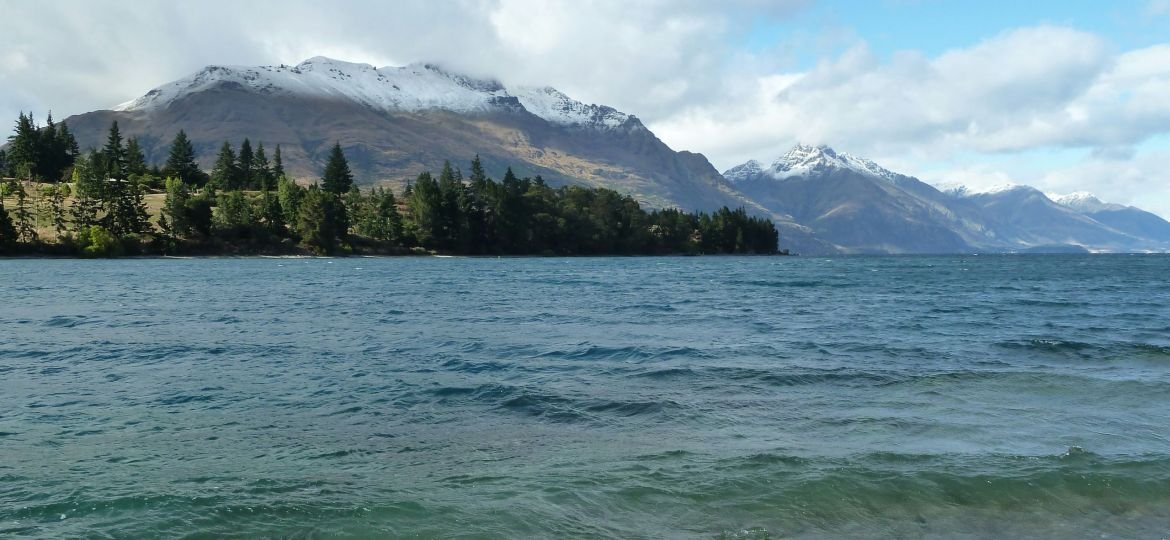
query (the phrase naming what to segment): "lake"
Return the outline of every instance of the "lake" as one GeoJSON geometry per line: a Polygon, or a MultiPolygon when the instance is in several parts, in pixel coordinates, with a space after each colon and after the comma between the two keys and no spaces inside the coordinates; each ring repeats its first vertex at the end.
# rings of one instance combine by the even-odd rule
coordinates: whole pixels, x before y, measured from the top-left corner
{"type": "Polygon", "coordinates": [[[1170,530],[1170,257],[1149,254],[919,257],[455,258],[0,260],[0,537],[219,537],[710,538],[1161,538],[1170,530]]]}

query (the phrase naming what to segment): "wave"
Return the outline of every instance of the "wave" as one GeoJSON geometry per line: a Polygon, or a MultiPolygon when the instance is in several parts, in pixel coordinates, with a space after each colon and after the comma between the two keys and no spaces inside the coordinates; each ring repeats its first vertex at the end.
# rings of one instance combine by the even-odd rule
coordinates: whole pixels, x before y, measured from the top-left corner
{"type": "Polygon", "coordinates": [[[1170,345],[1136,342],[1118,342],[1094,343],[1054,338],[1035,338],[1032,339],[1001,341],[995,344],[997,348],[1052,355],[1065,355],[1107,360],[1139,358],[1146,359],[1170,359],[1170,345]]]}

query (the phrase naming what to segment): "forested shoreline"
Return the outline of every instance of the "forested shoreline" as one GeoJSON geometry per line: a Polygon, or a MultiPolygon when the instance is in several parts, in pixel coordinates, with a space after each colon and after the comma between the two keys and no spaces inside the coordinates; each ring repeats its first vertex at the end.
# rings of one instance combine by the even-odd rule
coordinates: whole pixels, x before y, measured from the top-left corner
{"type": "Polygon", "coordinates": [[[136,139],[124,140],[116,122],[111,125],[104,147],[82,153],[67,126],[49,119],[43,127],[22,112],[0,162],[0,255],[48,255],[105,257],[127,255],[372,254],[559,255],[776,254],[778,234],[772,221],[748,215],[742,208],[691,213],[673,209],[647,211],[633,198],[608,189],[577,186],[550,187],[540,176],[519,178],[509,168],[500,181],[488,177],[477,155],[466,173],[448,162],[436,176],[426,171],[410,181],[400,194],[381,187],[358,189],[341,146],[334,143],[320,181],[304,187],[286,175],[279,144],[273,148],[271,160],[263,144],[223,142],[210,173],[199,169],[193,145],[182,130],[173,138],[165,165],[149,165],[136,139]]]}

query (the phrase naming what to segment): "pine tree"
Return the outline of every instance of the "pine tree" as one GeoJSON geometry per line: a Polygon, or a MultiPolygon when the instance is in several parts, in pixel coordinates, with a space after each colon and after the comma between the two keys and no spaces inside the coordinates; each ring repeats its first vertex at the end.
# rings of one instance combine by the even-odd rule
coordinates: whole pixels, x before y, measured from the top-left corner
{"type": "Polygon", "coordinates": [[[16,205],[14,216],[16,231],[18,240],[27,244],[35,242],[38,238],[37,230],[34,221],[34,216],[29,208],[27,191],[23,182],[14,180],[11,191],[16,199],[16,205]]]}
{"type": "Polygon", "coordinates": [[[123,141],[117,121],[113,121],[108,133],[107,140],[102,152],[107,177],[116,180],[124,180],[128,178],[126,152],[123,146],[123,141]]]}
{"type": "Polygon", "coordinates": [[[129,177],[136,177],[145,175],[149,172],[145,156],[136,137],[132,137],[127,141],[126,152],[126,167],[129,177]]]}
{"type": "Polygon", "coordinates": [[[64,208],[66,186],[60,184],[48,187],[48,199],[51,223],[55,233],[59,237],[63,235],[66,230],[65,207],[64,208]]]}
{"type": "Polygon", "coordinates": [[[0,254],[8,254],[13,252],[17,244],[17,232],[10,216],[3,204],[3,200],[0,198],[0,254]]]}
{"type": "Polygon", "coordinates": [[[338,213],[343,215],[344,211],[336,194],[330,193],[313,186],[307,190],[298,210],[296,228],[304,244],[318,253],[331,254],[337,251],[339,246],[339,237],[344,236],[345,231],[338,228],[338,213]]]}
{"type": "Polygon", "coordinates": [[[196,163],[195,158],[195,152],[192,144],[183,130],[180,130],[173,141],[169,153],[168,158],[163,170],[164,174],[176,177],[188,185],[199,186],[203,185],[206,179],[196,163]]]}
{"type": "Polygon", "coordinates": [[[63,144],[57,140],[58,129],[50,111],[47,116],[45,127],[39,130],[38,143],[38,154],[39,160],[34,169],[34,176],[45,181],[57,181],[60,175],[60,171],[64,168],[66,156],[63,144]]]}
{"type": "Polygon", "coordinates": [[[39,159],[38,152],[39,146],[38,142],[39,132],[31,114],[27,115],[21,112],[15,127],[14,134],[9,137],[9,146],[7,152],[7,160],[10,171],[15,177],[23,171],[27,174],[33,172],[39,159]]]}
{"type": "Polygon", "coordinates": [[[269,190],[273,189],[272,180],[273,180],[271,168],[264,148],[263,143],[259,143],[255,154],[254,165],[254,178],[251,184],[260,190],[269,190]]]}
{"type": "Polygon", "coordinates": [[[110,211],[108,217],[108,229],[117,236],[123,236],[129,234],[140,234],[149,232],[151,228],[142,186],[137,181],[129,180],[116,183],[115,197],[110,202],[110,211]]]}
{"type": "Polygon", "coordinates": [[[229,141],[225,141],[222,145],[211,173],[210,182],[211,186],[218,189],[238,189],[236,182],[238,176],[236,161],[236,156],[229,141]]]}
{"type": "Polygon", "coordinates": [[[74,232],[81,233],[99,222],[99,213],[106,195],[106,183],[102,178],[98,168],[94,162],[98,157],[96,153],[90,156],[81,158],[75,163],[73,171],[74,201],[70,209],[70,215],[74,232]]]}
{"type": "Polygon", "coordinates": [[[343,152],[339,143],[335,143],[327,163],[322,180],[322,189],[326,192],[336,195],[340,195],[349,191],[353,185],[353,177],[343,152]]]}
{"type": "Polygon", "coordinates": [[[5,177],[9,175],[8,157],[7,153],[4,149],[0,149],[0,178],[5,177]]]}
{"type": "Polygon", "coordinates": [[[275,148],[273,157],[272,176],[276,179],[280,179],[286,175],[283,164],[281,148],[279,144],[275,148]]]}
{"type": "Polygon", "coordinates": [[[252,189],[255,172],[255,156],[249,139],[245,138],[240,148],[237,159],[238,167],[237,173],[239,178],[235,189],[252,189]]]}

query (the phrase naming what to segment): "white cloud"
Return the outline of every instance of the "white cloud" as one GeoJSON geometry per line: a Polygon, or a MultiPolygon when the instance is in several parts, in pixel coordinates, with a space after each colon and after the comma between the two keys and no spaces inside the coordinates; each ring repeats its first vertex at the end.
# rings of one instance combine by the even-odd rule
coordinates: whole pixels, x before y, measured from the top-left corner
{"type": "Polygon", "coordinates": [[[582,100],[613,105],[649,120],[661,118],[688,103],[709,102],[718,98],[720,73],[730,52],[726,38],[737,22],[787,16],[804,5],[804,0],[741,0],[725,2],[647,0],[642,2],[545,0],[351,1],[327,4],[306,0],[242,2],[223,0],[177,3],[63,0],[55,2],[3,2],[5,21],[21,21],[0,31],[0,83],[6,88],[0,98],[0,119],[15,118],[17,110],[36,110],[40,118],[50,106],[61,116],[115,105],[210,64],[260,64],[293,63],[318,55],[378,65],[433,61],[470,74],[498,78],[511,83],[552,85],[582,100]]]}
{"type": "Polygon", "coordinates": [[[1136,206],[1170,220],[1170,189],[1166,189],[1170,179],[1166,164],[1170,162],[1170,148],[1160,148],[1138,153],[1130,157],[1116,158],[1093,156],[1082,162],[1051,171],[1036,182],[1045,191],[1064,194],[1085,190],[1091,191],[1107,202],[1136,206]]]}
{"type": "Polygon", "coordinates": [[[932,59],[913,52],[902,52],[883,63],[862,44],[806,72],[757,78],[738,102],[696,107],[655,125],[669,141],[688,147],[702,139],[723,141],[712,153],[721,166],[731,165],[747,155],[769,158],[796,141],[836,144],[870,155],[907,154],[925,157],[964,151],[1009,152],[1048,146],[1129,146],[1151,135],[1170,130],[1170,101],[1157,98],[1170,88],[1170,46],[1145,49],[1117,55],[1096,35],[1065,28],[1042,26],[1011,31],[968,48],[950,51],[932,59]],[[789,84],[774,85],[780,79],[789,84]]]}

